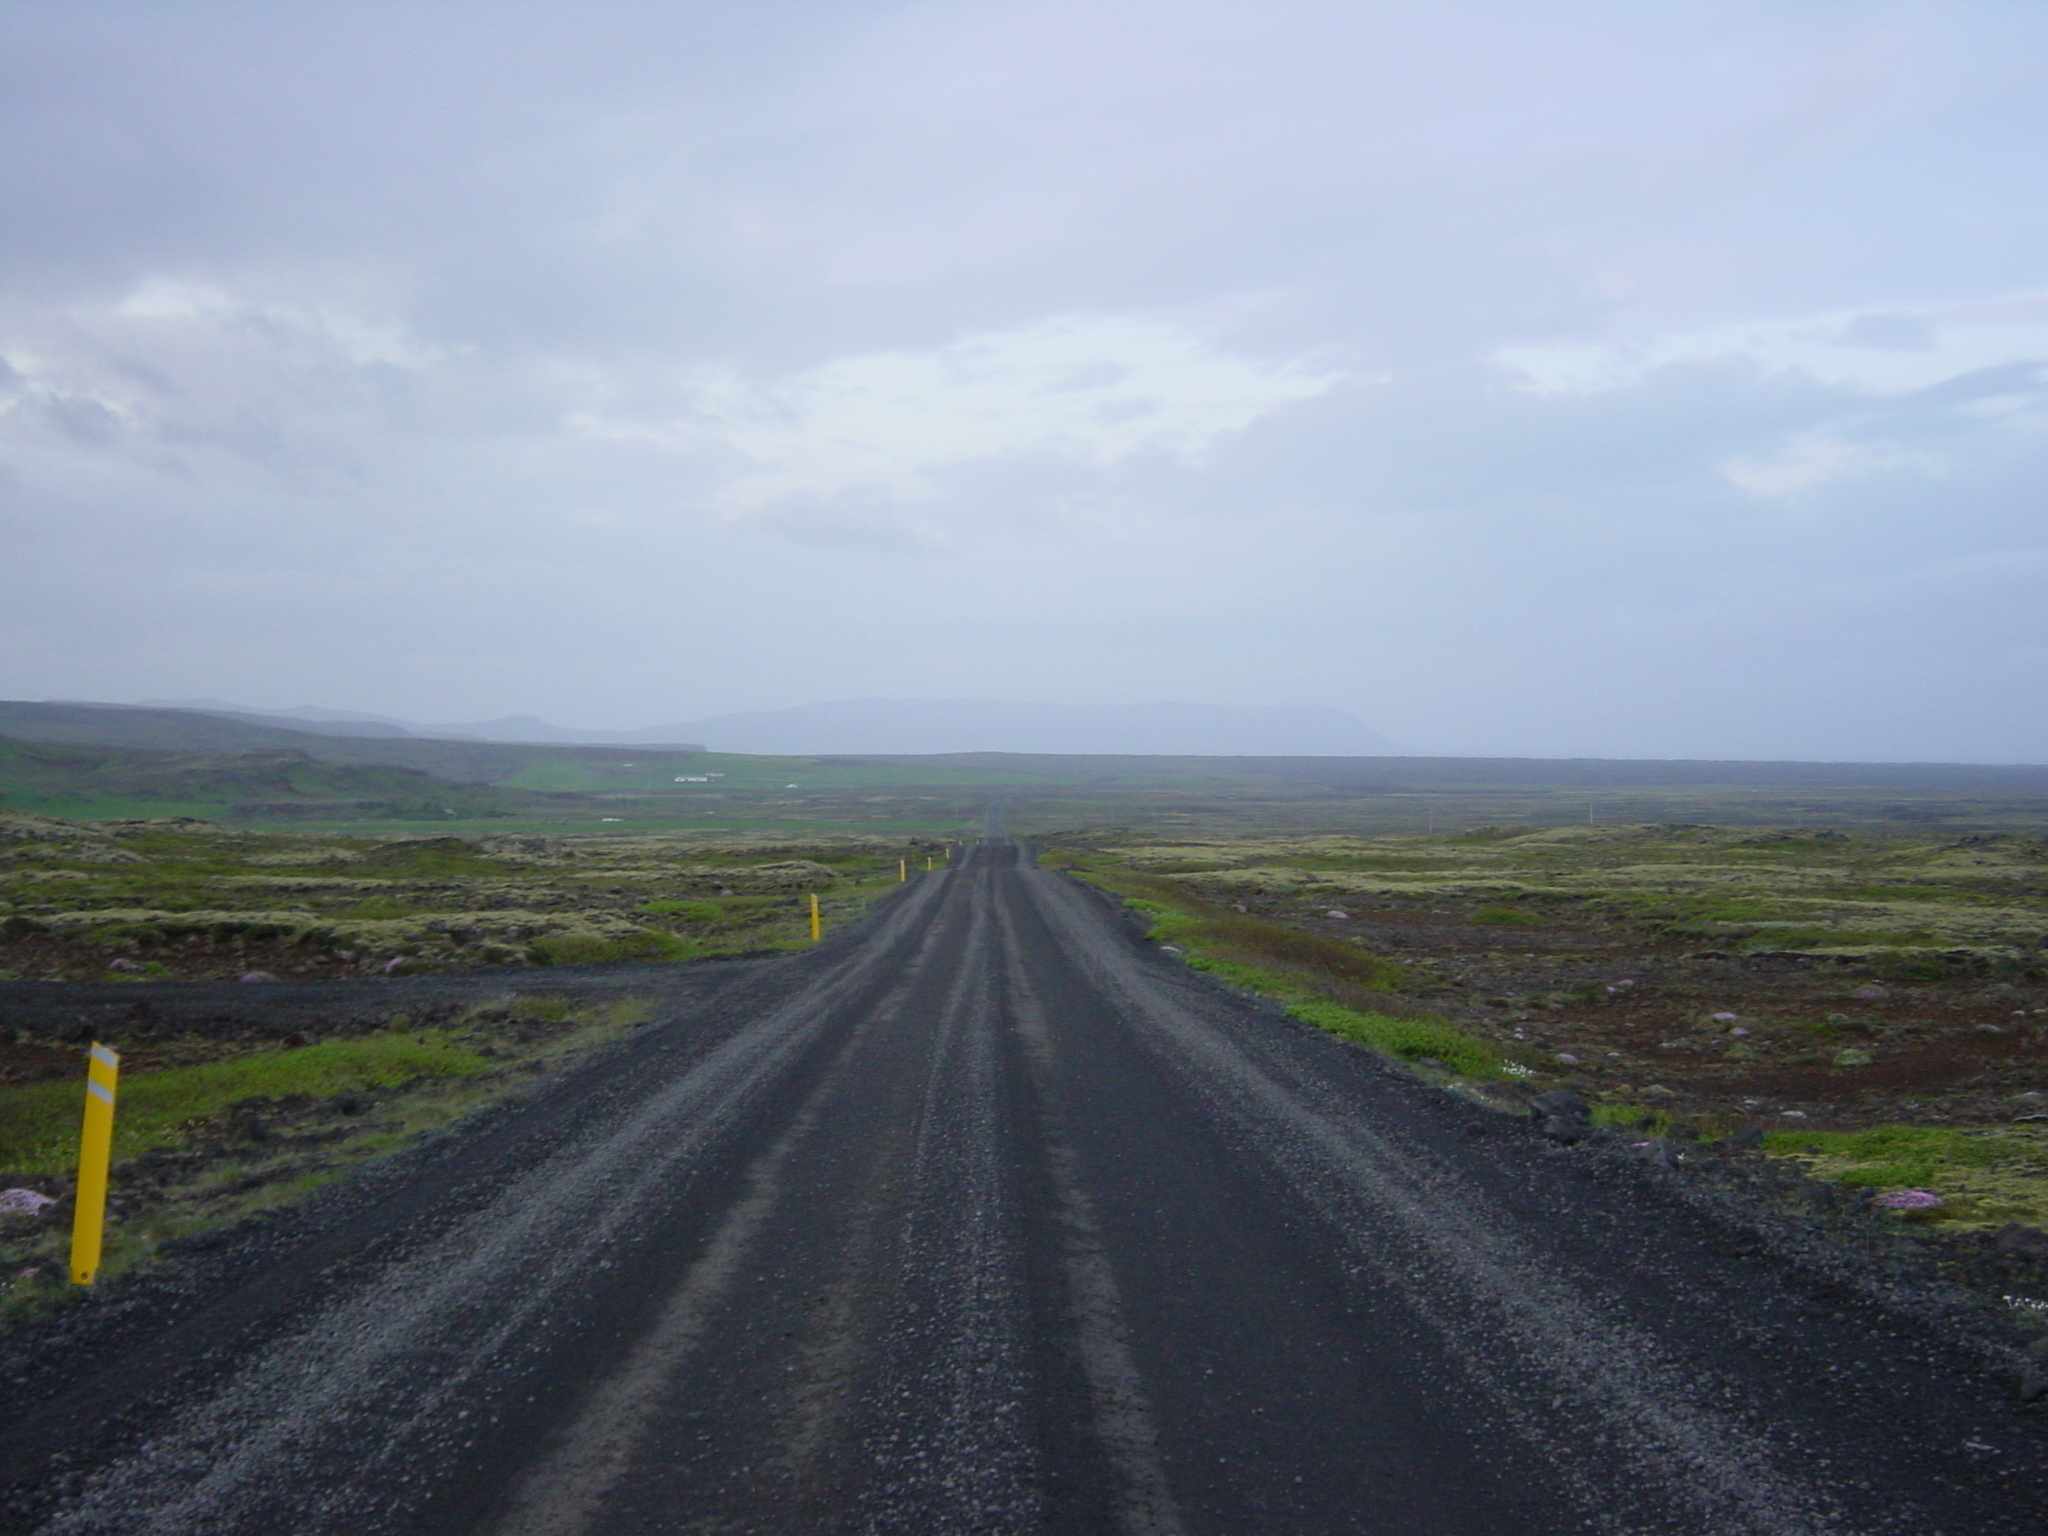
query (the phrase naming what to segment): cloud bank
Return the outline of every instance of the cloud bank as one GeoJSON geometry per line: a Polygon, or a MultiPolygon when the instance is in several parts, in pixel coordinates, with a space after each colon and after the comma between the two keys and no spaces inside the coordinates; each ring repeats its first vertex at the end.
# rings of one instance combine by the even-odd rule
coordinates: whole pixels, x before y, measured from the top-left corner
{"type": "Polygon", "coordinates": [[[2038,59],[2048,17],[2011,4],[1235,3],[180,5],[26,1],[0,13],[0,616],[1,692],[22,697],[222,696],[445,720],[527,712],[595,728],[880,696],[1337,707],[1420,752],[2048,760],[2047,294],[2038,59]]]}

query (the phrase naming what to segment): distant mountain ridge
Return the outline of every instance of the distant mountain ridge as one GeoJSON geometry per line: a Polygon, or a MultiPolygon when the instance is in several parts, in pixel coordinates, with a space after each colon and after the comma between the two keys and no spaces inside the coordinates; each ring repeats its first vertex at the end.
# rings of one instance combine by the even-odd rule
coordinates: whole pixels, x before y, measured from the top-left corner
{"type": "Polygon", "coordinates": [[[475,783],[444,779],[422,769],[388,764],[332,763],[291,747],[262,746],[227,752],[185,752],[71,742],[25,741],[0,737],[0,803],[14,809],[56,808],[60,815],[133,815],[151,804],[255,818],[345,817],[349,819],[506,816],[543,799],[475,783]]]}
{"type": "MultiPolygon", "coordinates": [[[[1106,782],[1128,774],[1149,782],[1162,770],[1194,772],[1207,779],[1228,778],[1404,793],[1512,785],[1617,788],[1632,786],[1755,786],[1790,790],[1863,788],[1906,797],[1925,793],[2048,796],[2048,765],[1651,759],[1443,758],[1380,753],[1279,755],[1029,754],[993,750],[945,754],[800,752],[786,757],[843,757],[1011,773],[1023,784],[1047,774],[1078,774],[1106,782]]],[[[260,723],[238,713],[123,705],[0,700],[0,743],[68,743],[211,755],[290,749],[329,764],[395,765],[461,784],[507,786],[535,767],[553,769],[564,763],[601,763],[607,771],[635,766],[617,760],[631,744],[531,743],[319,733],[305,717],[268,717],[286,723],[260,723]]],[[[1901,806],[1902,819],[1917,819],[1910,806],[1901,806]]],[[[652,756],[665,750],[651,743],[641,748],[652,756]]]]}
{"type": "Polygon", "coordinates": [[[265,712],[215,699],[143,700],[137,707],[190,710],[251,723],[330,735],[432,738],[510,743],[708,746],[711,750],[772,755],[831,753],[917,755],[974,752],[1085,755],[1237,756],[1378,756],[1400,749],[1342,710],[1316,706],[1214,705],[1176,702],[1117,705],[1036,704],[978,699],[884,699],[817,703],[778,710],[745,712],[620,731],[590,731],[559,727],[528,714],[483,721],[431,724],[312,706],[265,712]]]}
{"type": "Polygon", "coordinates": [[[976,699],[884,700],[819,703],[778,710],[729,714],[691,722],[688,728],[718,750],[766,754],[857,753],[925,755],[970,752],[1147,756],[1367,756],[1388,754],[1399,750],[1356,718],[1333,707],[1276,705],[1218,705],[1172,702],[1113,705],[1036,704],[976,699]]]}
{"type": "Polygon", "coordinates": [[[655,745],[703,751],[702,743],[679,733],[688,727],[664,726],[618,731],[586,731],[560,727],[530,715],[505,716],[486,721],[437,724],[304,705],[282,710],[264,711],[213,699],[140,701],[132,707],[185,710],[269,726],[328,735],[413,738],[522,744],[655,745]]]}

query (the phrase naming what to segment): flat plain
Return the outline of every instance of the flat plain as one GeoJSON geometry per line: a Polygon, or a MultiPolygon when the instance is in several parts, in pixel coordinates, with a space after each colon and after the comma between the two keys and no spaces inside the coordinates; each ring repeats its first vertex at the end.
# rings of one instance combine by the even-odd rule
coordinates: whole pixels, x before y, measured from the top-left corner
{"type": "Polygon", "coordinates": [[[1774,1203],[1856,1245],[1904,1239],[1918,1256],[2029,1326],[2048,1317],[2048,807],[2037,771],[1809,765],[1542,765],[1377,763],[1031,760],[711,759],[653,786],[640,759],[551,758],[551,785],[516,792],[582,797],[514,815],[350,818],[0,815],[0,1182],[56,1197],[43,1218],[0,1222],[10,1314],[38,1316],[56,1304],[79,1051],[88,1035],[118,1042],[128,1059],[112,1268],[145,1269],[199,1235],[291,1204],[418,1141],[503,1106],[626,1039],[728,961],[757,965],[807,949],[810,895],[833,934],[911,878],[937,871],[992,816],[1023,835],[1041,858],[1128,901],[1165,957],[1390,1060],[1436,1091],[1513,1115],[1546,1090],[1580,1094],[1615,1153],[1665,1164],[1724,1162],[1731,1137],[1755,1136],[1765,1155],[1744,1165],[1774,1203]]]}

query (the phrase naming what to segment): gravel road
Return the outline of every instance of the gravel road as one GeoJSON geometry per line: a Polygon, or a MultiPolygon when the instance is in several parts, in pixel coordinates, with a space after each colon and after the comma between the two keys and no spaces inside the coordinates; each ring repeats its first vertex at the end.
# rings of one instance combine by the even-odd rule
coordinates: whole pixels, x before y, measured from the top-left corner
{"type": "Polygon", "coordinates": [[[1563,1149],[1218,987],[1137,938],[1109,903],[996,838],[796,959],[691,968],[659,1020],[533,1095],[150,1282],[91,1302],[13,1366],[0,1416],[0,1529],[68,1536],[745,1533],[1372,1533],[1376,1536],[2030,1532],[2048,1522],[2048,1415],[2021,1407],[2004,1364],[1928,1292],[1826,1255],[1727,1194],[1614,1149],[1563,1149]]]}

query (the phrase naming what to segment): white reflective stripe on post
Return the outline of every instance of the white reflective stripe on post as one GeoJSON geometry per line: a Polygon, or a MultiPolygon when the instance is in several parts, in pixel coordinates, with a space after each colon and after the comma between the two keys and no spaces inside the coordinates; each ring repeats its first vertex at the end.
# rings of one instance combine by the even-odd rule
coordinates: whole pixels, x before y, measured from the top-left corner
{"type": "Polygon", "coordinates": [[[88,1078],[87,1092],[110,1106],[114,1103],[114,1094],[110,1089],[96,1080],[88,1078]]]}
{"type": "Polygon", "coordinates": [[[119,1054],[106,1046],[94,1044],[90,1052],[92,1060],[110,1068],[119,1068],[119,1054]]]}

